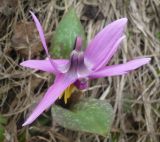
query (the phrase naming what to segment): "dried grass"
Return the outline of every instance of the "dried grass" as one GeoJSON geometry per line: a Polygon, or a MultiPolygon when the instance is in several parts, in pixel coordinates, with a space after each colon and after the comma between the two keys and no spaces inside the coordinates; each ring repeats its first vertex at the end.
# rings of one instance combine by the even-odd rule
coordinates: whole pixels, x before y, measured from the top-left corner
{"type": "MultiPolygon", "coordinates": [[[[62,1],[54,0],[33,0],[35,1],[17,0],[12,1],[6,0],[1,0],[0,11],[0,75],[0,113],[6,117],[8,123],[5,127],[5,142],[21,142],[25,141],[50,142],[107,142],[109,138],[105,138],[96,135],[70,131],[61,127],[56,124],[51,125],[51,119],[50,114],[43,114],[49,125],[42,125],[38,124],[22,128],[21,125],[28,114],[27,110],[31,110],[31,108],[42,96],[46,88],[49,86],[52,79],[49,74],[24,69],[18,65],[24,58],[31,58],[32,51],[29,39],[27,37],[28,44],[24,47],[26,49],[26,57],[22,56],[13,46],[12,37],[14,34],[14,28],[19,21],[32,21],[28,10],[33,10],[43,24],[46,35],[50,38],[58,23],[64,13],[71,6],[76,8],[77,13],[80,17],[85,28],[88,41],[108,23],[114,20],[122,17],[126,17],[129,19],[126,31],[127,38],[123,43],[122,47],[112,60],[110,64],[114,63],[125,62],[128,60],[138,56],[148,56],[152,58],[151,64],[145,66],[127,75],[120,77],[114,77],[98,80],[93,82],[94,86],[84,91],[87,94],[111,102],[114,108],[115,117],[111,132],[110,139],[114,142],[159,142],[160,138],[160,54],[160,38],[158,34],[160,35],[160,4],[159,0],[91,0],[66,0],[62,1]]],[[[45,54],[40,52],[40,55],[34,55],[38,58],[43,58],[45,54]]]]}

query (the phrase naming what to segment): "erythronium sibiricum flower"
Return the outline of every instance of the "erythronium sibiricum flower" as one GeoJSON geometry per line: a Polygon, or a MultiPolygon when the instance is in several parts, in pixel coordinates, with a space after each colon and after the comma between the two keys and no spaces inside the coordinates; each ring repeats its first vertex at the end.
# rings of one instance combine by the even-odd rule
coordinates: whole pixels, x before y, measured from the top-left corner
{"type": "Polygon", "coordinates": [[[103,30],[98,33],[89,43],[85,51],[82,51],[82,37],[76,37],[74,48],[70,55],[70,59],[66,60],[67,59],[51,59],[47,47],[42,27],[39,21],[35,15],[31,12],[30,12],[36,25],[43,46],[47,56],[47,59],[43,60],[28,60],[21,63],[22,66],[40,70],[55,74],[54,84],[50,86],[46,93],[38,105],[33,111],[23,125],[24,126],[32,123],[39,115],[43,113],[43,111],[50,107],[63,93],[67,88],[74,84],[78,89],[84,89],[87,85],[87,81],[88,79],[108,77],[109,76],[113,76],[122,75],[127,73],[132,70],[136,69],[143,65],[148,63],[150,60],[150,58],[140,58],[132,60],[123,64],[114,65],[106,66],[110,60],[117,50],[121,41],[125,38],[124,33],[124,29],[127,23],[127,18],[123,18],[115,21],[106,26],[103,30]]]}

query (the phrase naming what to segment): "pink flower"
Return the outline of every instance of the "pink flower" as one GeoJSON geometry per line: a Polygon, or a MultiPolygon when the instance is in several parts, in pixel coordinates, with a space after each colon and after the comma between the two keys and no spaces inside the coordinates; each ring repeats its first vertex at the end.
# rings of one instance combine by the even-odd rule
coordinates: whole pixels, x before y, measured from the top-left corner
{"type": "Polygon", "coordinates": [[[127,73],[132,70],[136,69],[141,66],[150,62],[150,58],[141,58],[133,60],[123,64],[107,66],[106,65],[110,60],[117,50],[120,43],[126,37],[122,34],[124,33],[124,28],[127,22],[126,18],[119,19],[106,26],[103,30],[99,32],[89,44],[85,51],[82,51],[82,41],[81,37],[77,37],[75,43],[74,49],[71,53],[69,60],[51,59],[48,51],[43,31],[42,27],[36,16],[31,12],[33,18],[40,36],[41,41],[48,58],[49,59],[43,60],[28,60],[21,63],[20,65],[27,67],[44,71],[49,72],[55,74],[56,77],[53,85],[50,86],[43,98],[38,105],[33,111],[29,117],[25,122],[23,126],[30,124],[45,110],[51,106],[65,90],[68,87],[72,84],[74,84],[80,89],[86,88],[87,80],[93,78],[100,78],[110,76],[122,75],[127,73]]]}

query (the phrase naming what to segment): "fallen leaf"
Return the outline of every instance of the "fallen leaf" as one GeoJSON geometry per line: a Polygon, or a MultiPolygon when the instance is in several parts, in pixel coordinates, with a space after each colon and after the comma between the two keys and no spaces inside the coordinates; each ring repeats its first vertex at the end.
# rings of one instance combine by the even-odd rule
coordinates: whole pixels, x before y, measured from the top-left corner
{"type": "Polygon", "coordinates": [[[18,23],[17,23],[14,30],[12,38],[12,45],[17,52],[23,56],[27,58],[29,55],[30,54],[31,54],[31,58],[32,57],[39,55],[40,53],[43,49],[40,41],[39,38],[38,32],[36,28],[34,23],[32,22],[26,22],[22,21],[18,23]]]}

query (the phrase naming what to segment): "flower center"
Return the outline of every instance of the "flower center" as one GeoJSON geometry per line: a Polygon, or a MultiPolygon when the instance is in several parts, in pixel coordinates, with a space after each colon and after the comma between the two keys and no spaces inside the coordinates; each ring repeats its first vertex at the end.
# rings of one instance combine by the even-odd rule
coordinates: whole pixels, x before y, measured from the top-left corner
{"type": "Polygon", "coordinates": [[[82,41],[81,37],[77,37],[75,43],[74,48],[72,49],[74,49],[71,53],[70,60],[66,68],[67,70],[68,75],[75,76],[77,77],[77,81],[66,89],[63,94],[64,94],[64,102],[67,103],[67,99],[71,96],[73,89],[74,88],[81,89],[79,90],[85,89],[88,85],[88,77],[87,79],[88,74],[92,71],[90,70],[89,70],[84,61],[84,53],[85,52],[81,51],[82,47],[82,41]]]}
{"type": "Polygon", "coordinates": [[[71,54],[69,66],[70,66],[68,71],[73,73],[76,74],[79,79],[82,78],[84,78],[88,76],[88,73],[92,72],[91,71],[85,63],[84,60],[84,52],[82,50],[82,39],[81,37],[77,37],[75,41],[75,44],[73,49],[74,49],[71,54]]]}

